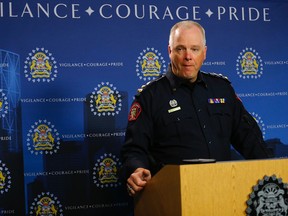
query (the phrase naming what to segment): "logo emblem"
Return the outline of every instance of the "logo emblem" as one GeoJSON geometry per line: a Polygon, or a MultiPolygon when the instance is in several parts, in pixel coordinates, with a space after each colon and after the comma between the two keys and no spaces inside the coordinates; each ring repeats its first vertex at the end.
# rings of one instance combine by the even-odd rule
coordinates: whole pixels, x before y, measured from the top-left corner
{"type": "Polygon", "coordinates": [[[32,125],[27,136],[27,143],[28,149],[31,153],[36,155],[41,154],[51,154],[55,153],[59,150],[60,142],[60,138],[56,128],[51,123],[46,120],[40,120],[33,125],[32,125]]]}
{"type": "Polygon", "coordinates": [[[145,81],[149,81],[155,78],[160,76],[163,71],[166,71],[166,67],[164,59],[161,55],[161,53],[157,50],[153,48],[146,48],[148,49],[142,51],[136,61],[136,71],[137,75],[141,80],[145,81]]]}
{"type": "Polygon", "coordinates": [[[113,85],[108,82],[104,83],[103,82],[97,86],[92,93],[90,97],[91,98],[90,103],[90,108],[94,115],[102,116],[109,115],[107,116],[118,114],[121,110],[122,105],[122,101],[121,96],[117,90],[113,85]]]}
{"type": "Polygon", "coordinates": [[[247,202],[247,206],[248,206],[246,210],[247,216],[286,216],[288,213],[288,195],[287,184],[283,183],[281,178],[278,178],[274,175],[270,176],[266,176],[261,180],[259,180],[257,185],[253,187],[253,192],[251,193],[247,202]]]}
{"type": "Polygon", "coordinates": [[[47,82],[54,81],[57,76],[58,70],[57,72],[57,67],[56,63],[57,63],[51,53],[43,48],[35,48],[37,49],[31,51],[33,52],[28,54],[30,55],[26,58],[24,69],[25,77],[29,80],[27,81],[38,82],[47,82]]]}
{"type": "Polygon", "coordinates": [[[93,178],[94,182],[97,186],[102,188],[107,187],[115,187],[121,185],[121,183],[118,179],[117,173],[120,166],[121,166],[121,162],[118,161],[120,160],[110,153],[111,154],[105,154],[98,159],[93,169],[93,178]]]}
{"type": "Polygon", "coordinates": [[[5,117],[5,116],[8,112],[9,109],[8,104],[8,100],[4,92],[3,93],[3,89],[0,89],[0,119],[1,117],[5,117]]]}
{"type": "Polygon", "coordinates": [[[59,200],[52,194],[48,192],[46,193],[42,192],[40,196],[39,194],[35,199],[30,208],[29,215],[33,215],[42,216],[46,215],[53,216],[63,216],[63,213],[62,206],[59,200]]]}
{"type": "Polygon", "coordinates": [[[238,57],[236,65],[237,69],[237,73],[240,78],[247,79],[251,78],[254,79],[260,78],[263,73],[263,63],[257,51],[251,48],[247,48],[243,50],[242,51],[238,57]]]}
{"type": "Polygon", "coordinates": [[[6,192],[10,189],[11,185],[11,176],[9,171],[5,164],[0,160],[0,194],[2,194],[6,192]]]}

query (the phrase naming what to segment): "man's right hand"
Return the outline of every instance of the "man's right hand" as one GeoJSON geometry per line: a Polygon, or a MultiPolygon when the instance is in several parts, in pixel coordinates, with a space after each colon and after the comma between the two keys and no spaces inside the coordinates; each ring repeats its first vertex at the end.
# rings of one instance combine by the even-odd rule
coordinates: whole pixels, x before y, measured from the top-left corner
{"type": "Polygon", "coordinates": [[[130,176],[127,180],[127,186],[128,192],[130,196],[134,196],[139,192],[142,190],[143,190],[147,183],[151,178],[151,172],[147,169],[141,168],[137,168],[130,176]]]}

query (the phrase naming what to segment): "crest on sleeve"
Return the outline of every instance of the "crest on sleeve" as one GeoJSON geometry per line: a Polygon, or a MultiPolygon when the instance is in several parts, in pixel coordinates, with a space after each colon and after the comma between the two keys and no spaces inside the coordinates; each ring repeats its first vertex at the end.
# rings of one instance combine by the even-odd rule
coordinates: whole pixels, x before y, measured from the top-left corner
{"type": "Polygon", "coordinates": [[[141,105],[138,102],[134,102],[131,107],[129,113],[128,119],[129,121],[133,121],[137,120],[138,117],[142,111],[141,105]]]}

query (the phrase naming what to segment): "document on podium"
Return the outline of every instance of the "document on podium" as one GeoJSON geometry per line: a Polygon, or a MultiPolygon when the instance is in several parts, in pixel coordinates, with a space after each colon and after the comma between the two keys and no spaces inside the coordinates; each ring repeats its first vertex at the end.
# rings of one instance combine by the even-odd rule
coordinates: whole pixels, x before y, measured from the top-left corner
{"type": "Polygon", "coordinates": [[[182,160],[184,164],[195,164],[210,163],[214,163],[217,161],[214,159],[207,159],[203,158],[199,158],[197,159],[184,159],[182,160]]]}

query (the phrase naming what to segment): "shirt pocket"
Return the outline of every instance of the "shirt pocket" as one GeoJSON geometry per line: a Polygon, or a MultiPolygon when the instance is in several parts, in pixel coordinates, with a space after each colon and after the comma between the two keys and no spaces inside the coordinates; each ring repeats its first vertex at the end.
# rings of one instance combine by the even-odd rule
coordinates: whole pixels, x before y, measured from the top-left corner
{"type": "Polygon", "coordinates": [[[221,104],[210,104],[209,106],[208,104],[208,109],[210,116],[210,117],[212,124],[213,130],[214,128],[217,132],[217,133],[219,136],[230,137],[230,136],[232,129],[232,119],[233,121],[232,111],[227,105],[221,104]]]}
{"type": "Polygon", "coordinates": [[[160,131],[160,135],[161,133],[163,138],[164,137],[171,139],[171,137],[175,141],[179,139],[181,139],[181,137],[185,136],[186,133],[190,133],[191,128],[191,124],[195,124],[195,117],[190,113],[186,113],[179,111],[171,113],[168,113],[162,116],[162,120],[161,120],[164,127],[158,127],[160,131]]]}

